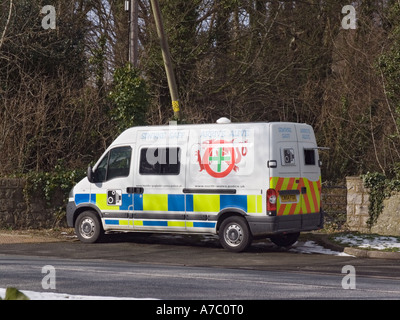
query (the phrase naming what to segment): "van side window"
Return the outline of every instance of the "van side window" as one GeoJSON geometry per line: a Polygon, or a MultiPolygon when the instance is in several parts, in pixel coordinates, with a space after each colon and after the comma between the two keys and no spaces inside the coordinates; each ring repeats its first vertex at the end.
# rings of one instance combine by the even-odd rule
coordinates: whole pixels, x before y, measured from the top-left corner
{"type": "Polygon", "coordinates": [[[109,152],[108,152],[101,161],[94,173],[94,182],[102,182],[106,181],[107,169],[108,164],[109,152]]]}
{"type": "Polygon", "coordinates": [[[180,171],[180,148],[142,148],[140,154],[140,162],[139,173],[142,175],[179,175],[180,171]]]}
{"type": "Polygon", "coordinates": [[[304,149],[305,166],[306,165],[314,165],[316,164],[315,157],[315,150],[313,149],[304,149]]]}
{"type": "Polygon", "coordinates": [[[113,149],[105,155],[96,169],[94,175],[94,182],[103,182],[108,181],[115,178],[121,177],[125,177],[129,176],[131,160],[132,149],[129,147],[119,147],[114,149],[113,149]]]}

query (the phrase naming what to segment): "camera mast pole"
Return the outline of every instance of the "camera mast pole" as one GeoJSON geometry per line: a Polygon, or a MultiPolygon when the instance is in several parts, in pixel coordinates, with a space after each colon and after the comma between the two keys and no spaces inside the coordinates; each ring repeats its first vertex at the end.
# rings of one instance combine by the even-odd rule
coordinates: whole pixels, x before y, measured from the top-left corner
{"type": "Polygon", "coordinates": [[[178,93],[175,75],[173,69],[173,67],[169,48],[164,28],[160,9],[158,0],[151,0],[151,4],[153,12],[157,30],[158,35],[160,39],[162,54],[164,62],[168,83],[169,88],[172,102],[172,106],[174,113],[174,120],[180,122],[180,109],[179,102],[178,93]]]}

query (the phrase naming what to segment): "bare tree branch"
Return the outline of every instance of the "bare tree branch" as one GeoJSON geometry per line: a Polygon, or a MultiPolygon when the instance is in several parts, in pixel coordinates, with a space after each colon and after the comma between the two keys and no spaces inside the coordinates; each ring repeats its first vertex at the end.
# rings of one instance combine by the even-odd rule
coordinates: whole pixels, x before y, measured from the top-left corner
{"type": "Polygon", "coordinates": [[[1,37],[0,40],[0,52],[2,47],[2,46],[4,42],[6,33],[11,19],[13,3],[13,0],[10,0],[9,11],[9,12],[6,24],[1,37]]]}

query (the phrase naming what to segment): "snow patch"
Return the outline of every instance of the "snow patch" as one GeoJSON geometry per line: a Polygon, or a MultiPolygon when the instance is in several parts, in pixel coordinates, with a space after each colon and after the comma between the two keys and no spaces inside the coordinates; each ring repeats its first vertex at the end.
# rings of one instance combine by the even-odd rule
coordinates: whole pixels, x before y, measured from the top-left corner
{"type": "Polygon", "coordinates": [[[307,254],[321,254],[339,256],[352,256],[343,252],[334,251],[330,249],[325,248],[319,245],[313,241],[307,241],[303,243],[299,242],[292,247],[289,251],[291,252],[307,254]]]}
{"type": "Polygon", "coordinates": [[[343,235],[334,237],[334,241],[353,247],[378,250],[397,249],[400,251],[400,239],[397,237],[386,236],[372,235],[357,235],[349,234],[347,235],[343,235]]]}
{"type": "MultiPolygon", "coordinates": [[[[40,292],[21,290],[21,292],[27,296],[31,300],[156,300],[154,299],[141,299],[125,297],[113,297],[95,296],[73,295],[61,293],[44,292],[40,292]]],[[[6,289],[0,288],[0,297],[5,298],[6,289]]]]}

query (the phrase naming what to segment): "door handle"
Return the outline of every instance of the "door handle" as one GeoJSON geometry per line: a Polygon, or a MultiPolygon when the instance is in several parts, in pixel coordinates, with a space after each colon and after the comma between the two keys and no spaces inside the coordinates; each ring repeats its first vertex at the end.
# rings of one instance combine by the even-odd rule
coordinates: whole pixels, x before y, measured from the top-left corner
{"type": "Polygon", "coordinates": [[[126,191],[127,191],[128,194],[143,194],[144,192],[144,188],[140,187],[128,187],[126,191]]]}

